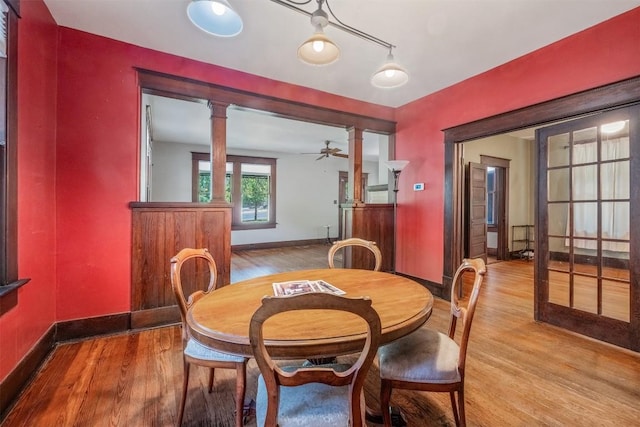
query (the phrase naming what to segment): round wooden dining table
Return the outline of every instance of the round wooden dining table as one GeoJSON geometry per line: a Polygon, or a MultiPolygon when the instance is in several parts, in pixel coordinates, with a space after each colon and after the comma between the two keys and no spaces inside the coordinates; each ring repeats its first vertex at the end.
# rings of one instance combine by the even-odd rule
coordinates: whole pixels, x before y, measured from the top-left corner
{"type": "MultiPolygon", "coordinates": [[[[249,326],[252,315],[260,305],[263,297],[274,295],[273,283],[306,280],[322,280],[344,291],[344,297],[369,297],[381,320],[382,330],[381,345],[411,333],[425,323],[431,314],[433,303],[433,296],[426,287],[408,278],[384,272],[340,268],[291,271],[263,276],[227,285],[213,291],[196,302],[186,314],[189,331],[193,337],[204,344],[220,351],[252,357],[252,351],[249,339],[249,326]]],[[[265,343],[272,357],[291,359],[330,357],[359,351],[366,336],[366,328],[361,323],[350,321],[345,313],[328,310],[315,316],[323,321],[315,328],[300,328],[301,319],[295,316],[309,315],[299,311],[288,312],[273,318],[273,322],[264,331],[265,343]]]]}

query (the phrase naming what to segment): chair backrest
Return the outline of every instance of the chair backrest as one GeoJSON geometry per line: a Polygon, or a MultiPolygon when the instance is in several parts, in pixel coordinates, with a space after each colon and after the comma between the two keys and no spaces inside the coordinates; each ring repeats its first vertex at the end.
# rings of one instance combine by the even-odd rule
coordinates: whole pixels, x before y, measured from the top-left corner
{"type": "MultiPolygon", "coordinates": [[[[199,249],[185,248],[180,251],[170,260],[171,268],[171,280],[172,286],[180,311],[183,327],[183,339],[187,338],[186,318],[187,310],[198,300],[216,288],[217,274],[217,267],[215,262],[207,248],[199,249]],[[189,295],[185,297],[185,290],[182,279],[182,271],[185,261],[199,259],[204,260],[208,269],[209,277],[206,289],[194,289],[195,283],[190,283],[189,288],[195,290],[189,295]]],[[[197,277],[199,272],[194,269],[192,277],[197,277]]]]}
{"type": "Polygon", "coordinates": [[[451,291],[451,319],[449,329],[449,337],[453,339],[456,331],[458,320],[461,320],[463,330],[460,340],[460,353],[458,363],[460,374],[464,373],[467,346],[472,322],[480,290],[486,270],[486,266],[482,258],[476,258],[474,259],[464,259],[454,275],[451,291]],[[460,305],[458,289],[457,288],[463,286],[463,277],[465,272],[473,272],[474,276],[473,288],[468,300],[466,307],[460,305]]]}
{"type": "Polygon", "coordinates": [[[322,383],[334,386],[350,386],[350,409],[351,425],[364,425],[362,400],[362,392],[366,375],[374,359],[380,341],[381,325],[379,317],[371,304],[371,300],[365,297],[351,298],[325,293],[309,293],[297,295],[278,297],[267,296],[263,298],[261,307],[253,314],[250,324],[249,336],[254,356],[265,382],[268,399],[265,425],[277,425],[277,415],[279,404],[279,386],[295,386],[311,383],[322,383]],[[265,346],[263,335],[263,325],[268,318],[280,313],[298,310],[316,310],[305,314],[302,327],[308,326],[310,333],[318,327],[321,317],[327,313],[318,313],[318,309],[325,310],[333,310],[350,312],[363,319],[367,329],[367,336],[357,360],[346,370],[336,370],[330,365],[313,365],[283,370],[274,362],[265,346]]]}
{"type": "Polygon", "coordinates": [[[353,246],[357,246],[366,248],[370,250],[373,254],[375,258],[375,265],[374,270],[379,272],[382,264],[382,255],[380,250],[375,242],[366,240],[359,238],[350,238],[334,242],[329,250],[328,255],[328,262],[330,268],[334,268],[334,257],[337,251],[344,247],[353,246]]]}

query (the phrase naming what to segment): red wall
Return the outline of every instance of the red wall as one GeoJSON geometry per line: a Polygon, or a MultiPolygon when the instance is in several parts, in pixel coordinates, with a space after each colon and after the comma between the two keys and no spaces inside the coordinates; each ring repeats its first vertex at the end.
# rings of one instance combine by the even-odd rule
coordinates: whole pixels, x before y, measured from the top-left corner
{"type": "Polygon", "coordinates": [[[18,306],[0,318],[0,380],[4,379],[54,322],[130,311],[130,275],[131,214],[127,204],[138,199],[139,94],[134,67],[141,67],[259,93],[392,120],[394,109],[357,101],[148,50],[66,28],[57,28],[42,0],[22,1],[19,43],[20,187],[19,213],[20,277],[32,277],[32,281],[20,290],[18,306]]]}
{"type": "Polygon", "coordinates": [[[444,160],[443,129],[617,81],[640,75],[640,7],[624,14],[484,73],[399,108],[396,117],[398,123],[397,144],[397,158],[408,159],[410,163],[400,176],[398,199],[398,271],[435,282],[442,283],[444,208],[444,160]],[[425,182],[426,191],[412,192],[414,182],[425,182]]]}
{"type": "Polygon", "coordinates": [[[22,1],[24,16],[19,25],[18,100],[18,216],[18,269],[20,278],[31,278],[30,282],[18,290],[18,305],[0,317],[0,380],[4,379],[17,362],[25,355],[56,320],[56,244],[55,227],[56,207],[55,202],[56,62],[57,28],[43,3],[22,1]]]}
{"type": "Polygon", "coordinates": [[[20,276],[33,279],[19,291],[19,305],[0,318],[0,379],[4,378],[54,322],[129,311],[130,299],[130,248],[131,238],[129,202],[138,199],[139,92],[133,67],[142,67],[260,93],[388,119],[398,113],[398,157],[412,161],[401,176],[399,198],[399,271],[437,282],[441,281],[443,236],[443,150],[441,129],[526,105],[639,74],[640,8],[612,21],[394,111],[389,109],[147,50],[65,28],[57,29],[41,0],[23,1],[20,27],[19,139],[19,257],[20,276]],[[426,182],[427,192],[409,192],[412,182],[426,182]],[[404,247],[421,248],[415,251],[403,251],[404,247]]]}
{"type": "Polygon", "coordinates": [[[140,48],[66,28],[60,28],[57,157],[57,240],[58,246],[57,321],[130,311],[130,280],[131,212],[127,204],[138,199],[139,106],[139,94],[134,67],[151,69],[292,100],[300,100],[329,108],[340,109],[392,119],[394,111],[390,108],[360,102],[296,86],[290,85],[140,48]]]}

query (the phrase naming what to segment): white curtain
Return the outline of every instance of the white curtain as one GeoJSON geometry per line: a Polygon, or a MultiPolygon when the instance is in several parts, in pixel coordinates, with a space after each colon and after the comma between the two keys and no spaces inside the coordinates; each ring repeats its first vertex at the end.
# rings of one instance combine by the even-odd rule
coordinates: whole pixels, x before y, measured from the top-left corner
{"type": "MultiPolygon", "coordinates": [[[[600,169],[601,199],[608,200],[629,199],[629,160],[581,166],[581,164],[597,162],[597,144],[593,142],[573,145],[573,185],[574,238],[584,237],[597,238],[598,215],[596,202],[578,202],[582,200],[598,200],[597,192],[598,166],[600,169]]],[[[603,239],[619,239],[630,240],[630,220],[629,203],[625,201],[601,202],[602,212],[601,223],[603,239]]],[[[625,158],[629,157],[628,147],[629,147],[628,137],[602,141],[602,160],[609,160],[625,158]]],[[[602,241],[603,250],[622,252],[629,252],[629,242],[620,242],[602,241]]],[[[574,248],[597,249],[597,241],[591,240],[574,239],[574,248]]],[[[569,231],[569,221],[567,227],[567,236],[569,231]]]]}

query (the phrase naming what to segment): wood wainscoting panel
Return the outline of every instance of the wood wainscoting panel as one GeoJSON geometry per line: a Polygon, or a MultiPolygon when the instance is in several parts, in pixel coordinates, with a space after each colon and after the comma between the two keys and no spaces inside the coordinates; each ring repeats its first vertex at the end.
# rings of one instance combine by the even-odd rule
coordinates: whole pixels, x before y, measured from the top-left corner
{"type": "MultiPolygon", "coordinates": [[[[381,204],[357,205],[343,204],[342,208],[343,214],[343,239],[354,237],[376,242],[382,254],[382,271],[392,271],[394,254],[394,227],[393,204],[381,204]]],[[[346,253],[344,263],[347,268],[373,269],[372,258],[368,249],[356,247],[346,253]]]]}
{"type": "MultiPolygon", "coordinates": [[[[131,303],[131,327],[134,329],[176,322],[180,320],[178,311],[170,308],[176,304],[170,281],[170,259],[184,247],[208,248],[216,263],[218,270],[217,280],[220,285],[229,284],[231,266],[231,206],[223,202],[207,204],[177,203],[132,203],[132,264],[131,303]]],[[[186,267],[183,271],[183,279],[185,283],[202,283],[203,277],[209,272],[197,265],[186,267]]],[[[187,285],[184,291],[190,293],[196,290],[187,285]]]]}

